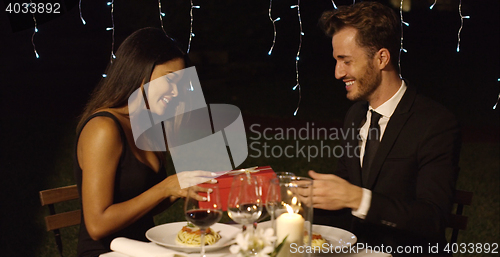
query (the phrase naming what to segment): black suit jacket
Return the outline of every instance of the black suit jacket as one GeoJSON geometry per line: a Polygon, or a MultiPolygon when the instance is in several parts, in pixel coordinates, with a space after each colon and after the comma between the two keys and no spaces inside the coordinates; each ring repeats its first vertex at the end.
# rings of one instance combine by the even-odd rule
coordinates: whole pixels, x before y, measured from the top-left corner
{"type": "MultiPolygon", "coordinates": [[[[460,130],[455,117],[442,106],[435,102],[416,93],[416,88],[409,86],[390,119],[383,136],[373,162],[367,185],[362,186],[360,161],[359,156],[344,156],[340,158],[335,174],[358,186],[367,188],[373,192],[370,208],[364,220],[351,216],[351,209],[331,212],[317,210],[319,219],[314,222],[348,228],[357,236],[359,242],[374,246],[379,245],[391,246],[395,252],[397,246],[422,246],[427,252],[429,244],[434,245],[438,242],[443,249],[445,243],[444,232],[447,218],[451,210],[455,184],[459,170],[458,165],[460,146],[460,130]],[[352,219],[348,223],[345,219],[352,219]]],[[[346,116],[343,129],[349,132],[343,143],[344,148],[352,148],[359,145],[358,133],[365,120],[368,102],[357,102],[349,110],[346,116]]]]}

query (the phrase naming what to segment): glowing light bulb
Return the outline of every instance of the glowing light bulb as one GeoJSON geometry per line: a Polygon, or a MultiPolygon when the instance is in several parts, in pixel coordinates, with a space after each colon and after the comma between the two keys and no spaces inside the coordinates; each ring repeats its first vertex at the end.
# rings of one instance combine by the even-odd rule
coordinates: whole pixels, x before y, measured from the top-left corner
{"type": "Polygon", "coordinates": [[[84,26],[85,24],[86,26],[86,22],[83,18],[82,15],[82,11],[81,6],[82,0],[79,0],[79,12],[80,18],[84,26]]]}
{"type": "Polygon", "coordinates": [[[334,1],[332,0],[332,4],[334,8],[334,9],[338,9],[334,1]]]}
{"type": "Polygon", "coordinates": [[[432,10],[436,4],[437,0],[434,1],[434,2],[429,8],[432,10]]]}

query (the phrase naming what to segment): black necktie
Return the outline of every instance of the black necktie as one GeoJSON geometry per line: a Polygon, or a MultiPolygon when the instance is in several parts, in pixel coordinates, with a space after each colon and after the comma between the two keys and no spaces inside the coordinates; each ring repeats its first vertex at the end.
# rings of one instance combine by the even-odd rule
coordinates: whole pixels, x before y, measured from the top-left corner
{"type": "Polygon", "coordinates": [[[372,110],[371,111],[371,120],[370,125],[367,136],[364,155],[363,159],[362,174],[363,185],[367,186],[368,178],[371,166],[372,163],[380,142],[380,128],[378,123],[382,115],[372,110]]]}

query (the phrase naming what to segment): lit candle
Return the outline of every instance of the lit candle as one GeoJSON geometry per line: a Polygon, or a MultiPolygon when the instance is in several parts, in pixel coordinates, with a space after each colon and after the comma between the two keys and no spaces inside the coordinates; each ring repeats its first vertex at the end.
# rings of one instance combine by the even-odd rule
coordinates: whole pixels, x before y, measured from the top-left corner
{"type": "Polygon", "coordinates": [[[292,208],[288,204],[286,207],[288,212],[282,214],[276,219],[277,239],[278,244],[282,242],[285,237],[287,237],[286,241],[278,256],[290,256],[290,244],[294,243],[298,244],[295,246],[297,247],[303,244],[304,232],[304,218],[300,215],[294,212],[292,208]]]}

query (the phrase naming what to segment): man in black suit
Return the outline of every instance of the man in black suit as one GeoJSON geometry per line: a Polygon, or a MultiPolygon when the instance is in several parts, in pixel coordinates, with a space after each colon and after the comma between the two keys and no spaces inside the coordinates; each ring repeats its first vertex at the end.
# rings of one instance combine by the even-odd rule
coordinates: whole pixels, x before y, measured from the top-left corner
{"type": "Polygon", "coordinates": [[[416,88],[401,79],[399,75],[398,60],[400,45],[400,22],[394,11],[379,3],[366,1],[350,6],[343,6],[336,10],[324,13],[321,22],[327,34],[332,36],[333,56],[336,60],[335,77],[345,82],[348,100],[358,101],[349,109],[344,122],[343,132],[348,135],[342,143],[345,148],[358,148],[357,156],[341,156],[335,174],[320,174],[310,170],[309,175],[314,179],[313,200],[315,211],[315,223],[337,225],[336,221],[350,219],[347,227],[358,237],[358,241],[370,247],[390,246],[394,256],[398,246],[422,246],[412,249],[411,253],[434,253],[436,243],[442,254],[446,243],[444,233],[446,221],[451,209],[455,183],[457,178],[460,146],[459,126],[454,116],[437,103],[416,93],[416,88]]]}

